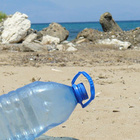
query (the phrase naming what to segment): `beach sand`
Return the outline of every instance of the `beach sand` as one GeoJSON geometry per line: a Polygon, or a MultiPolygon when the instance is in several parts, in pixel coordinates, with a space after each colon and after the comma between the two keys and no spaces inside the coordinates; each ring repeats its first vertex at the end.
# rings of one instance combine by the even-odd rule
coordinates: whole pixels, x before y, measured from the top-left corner
{"type": "MultiPolygon", "coordinates": [[[[67,53],[63,52],[55,53],[57,52],[47,53],[18,52],[0,51],[0,95],[4,94],[30,83],[36,80],[45,81],[52,81],[62,83],[67,85],[71,85],[71,81],[75,74],[76,74],[80,71],[86,71],[92,78],[95,84],[96,96],[90,105],[83,109],[80,105],[78,105],[68,120],[64,123],[50,130],[45,134],[50,136],[59,137],[72,137],[81,140],[140,140],[140,50],[129,50],[121,51],[106,47],[104,48],[100,47],[98,48],[90,46],[86,48],[82,48],[82,45],[77,52],[67,53]]],[[[89,91],[89,87],[88,83],[86,79],[80,76],[79,82],[83,82],[89,91]]]]}

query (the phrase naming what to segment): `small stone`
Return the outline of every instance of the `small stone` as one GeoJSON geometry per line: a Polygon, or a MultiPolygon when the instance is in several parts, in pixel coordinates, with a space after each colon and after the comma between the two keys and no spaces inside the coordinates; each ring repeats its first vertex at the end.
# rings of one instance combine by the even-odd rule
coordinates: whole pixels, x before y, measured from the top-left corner
{"type": "Polygon", "coordinates": [[[113,110],[113,112],[121,112],[118,110],[113,110]]]}
{"type": "Polygon", "coordinates": [[[77,51],[77,49],[71,46],[72,47],[70,47],[65,51],[72,52],[77,51]]]}
{"type": "Polygon", "coordinates": [[[60,51],[61,51],[65,48],[64,47],[61,43],[60,45],[57,45],[56,48],[57,49],[60,51]]]}

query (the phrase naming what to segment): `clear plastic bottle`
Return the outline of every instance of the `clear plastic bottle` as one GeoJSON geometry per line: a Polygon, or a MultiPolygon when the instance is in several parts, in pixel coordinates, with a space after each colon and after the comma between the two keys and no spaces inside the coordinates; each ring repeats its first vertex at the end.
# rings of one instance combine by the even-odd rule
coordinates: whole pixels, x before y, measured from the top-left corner
{"type": "Polygon", "coordinates": [[[0,140],[33,140],[37,137],[44,133],[48,130],[62,123],[67,120],[75,108],[77,104],[78,103],[79,103],[84,107],[88,105],[94,98],[95,94],[93,82],[90,76],[85,72],[79,72],[74,78],[72,82],[72,86],[69,86],[58,83],[52,82],[43,82],[39,81],[29,84],[14,91],[12,91],[7,94],[0,96],[0,140]],[[74,84],[76,80],[80,74],[83,74],[88,80],[90,84],[91,90],[91,96],[89,100],[89,101],[84,104],[82,102],[83,100],[88,99],[88,96],[85,88],[83,84],[81,83],[77,85],[74,84]]]}

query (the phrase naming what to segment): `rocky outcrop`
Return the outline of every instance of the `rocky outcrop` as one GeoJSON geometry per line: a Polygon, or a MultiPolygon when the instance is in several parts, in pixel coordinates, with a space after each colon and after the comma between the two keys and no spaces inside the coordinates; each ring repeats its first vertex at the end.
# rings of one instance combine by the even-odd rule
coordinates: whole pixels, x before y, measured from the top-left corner
{"type": "Polygon", "coordinates": [[[2,23],[0,23],[0,41],[3,45],[7,45],[7,48],[4,46],[7,50],[16,51],[29,51],[33,52],[46,51],[52,51],[56,50],[63,51],[72,52],[77,51],[78,47],[79,46],[84,43],[101,44],[107,44],[111,45],[112,44],[116,46],[121,49],[126,49],[131,47],[140,46],[140,28],[136,28],[135,30],[127,31],[122,31],[118,25],[117,25],[113,19],[111,14],[110,13],[106,13],[102,15],[100,21],[105,28],[104,28],[105,32],[102,32],[94,29],[90,29],[86,28],[77,35],[76,39],[71,42],[67,41],[66,40],[69,34],[69,32],[63,27],[61,25],[57,23],[53,23],[49,25],[49,27],[43,29],[42,31],[38,32],[37,31],[30,28],[31,24],[29,20],[27,15],[18,12],[13,15],[14,16],[10,16],[2,23]]]}
{"type": "Polygon", "coordinates": [[[67,39],[69,35],[69,31],[67,30],[59,24],[57,23],[52,23],[48,26],[50,27],[45,28],[41,31],[40,32],[42,35],[43,33],[43,36],[49,35],[50,36],[56,37],[60,39],[60,43],[61,42],[67,39]]]}
{"type": "Polygon", "coordinates": [[[16,43],[20,42],[26,37],[27,33],[27,32],[30,28],[31,27],[31,23],[27,18],[29,17],[25,14],[23,14],[19,12],[17,12],[11,17],[7,18],[4,22],[4,29],[1,36],[2,36],[2,42],[5,43],[16,43]]]}
{"type": "Polygon", "coordinates": [[[130,42],[132,46],[136,46],[140,45],[140,28],[137,28],[133,30],[128,31],[114,32],[115,31],[107,32],[102,32],[97,30],[91,29],[85,28],[87,29],[85,29],[79,33],[74,41],[75,42],[79,42],[81,39],[81,37],[83,41],[88,42],[86,41],[91,41],[93,43],[97,43],[99,39],[100,40],[110,39],[115,39],[125,42],[130,42]]]}
{"type": "Polygon", "coordinates": [[[122,31],[118,24],[116,23],[112,17],[112,16],[109,12],[105,12],[107,13],[102,14],[100,18],[100,23],[104,32],[108,32],[113,31],[118,32],[122,31]]]}

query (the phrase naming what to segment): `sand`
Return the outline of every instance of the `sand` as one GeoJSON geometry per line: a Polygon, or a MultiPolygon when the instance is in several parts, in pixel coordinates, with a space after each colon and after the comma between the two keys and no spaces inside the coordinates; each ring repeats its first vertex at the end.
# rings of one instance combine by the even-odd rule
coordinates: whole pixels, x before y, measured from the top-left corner
{"type": "MultiPolygon", "coordinates": [[[[127,50],[123,51],[112,49],[94,49],[96,48],[90,50],[91,45],[87,50],[82,53],[80,51],[73,53],[63,53],[63,55],[67,61],[61,61],[56,63],[46,62],[47,61],[42,62],[41,59],[49,60],[48,55],[48,53],[38,53],[39,56],[37,56],[37,53],[9,52],[6,51],[0,52],[0,95],[4,94],[23,86],[36,80],[45,81],[52,81],[61,83],[71,85],[71,81],[75,74],[80,71],[85,71],[90,74],[95,84],[96,96],[90,105],[83,109],[80,104],[78,105],[68,120],[64,123],[50,130],[45,134],[50,136],[59,137],[72,137],[81,140],[140,140],[140,73],[140,50],[127,50]],[[25,58],[31,58],[31,56],[40,57],[40,61],[36,62],[29,62],[34,60],[30,60],[25,58]],[[23,61],[26,60],[26,63],[23,61]]],[[[83,82],[89,91],[89,86],[87,80],[81,76],[78,82],[83,82]]],[[[60,54],[56,55],[56,53],[51,53],[51,57],[60,57],[60,54]]]]}

